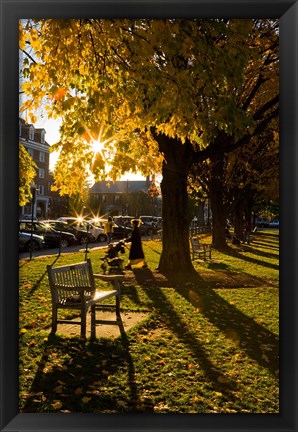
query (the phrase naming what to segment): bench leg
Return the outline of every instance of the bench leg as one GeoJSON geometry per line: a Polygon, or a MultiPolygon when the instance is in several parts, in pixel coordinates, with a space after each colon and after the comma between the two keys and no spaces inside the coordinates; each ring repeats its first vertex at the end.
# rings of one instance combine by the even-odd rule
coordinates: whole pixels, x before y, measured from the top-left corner
{"type": "Polygon", "coordinates": [[[57,314],[58,312],[56,307],[53,307],[52,310],[52,328],[51,333],[56,333],[57,329],[57,314]]]}
{"type": "Polygon", "coordinates": [[[81,309],[81,338],[86,338],[86,312],[85,307],[82,311],[81,309]]]}
{"type": "Polygon", "coordinates": [[[95,338],[96,336],[96,322],[95,309],[95,305],[94,303],[91,307],[91,338],[95,338]]]}
{"type": "Polygon", "coordinates": [[[118,293],[116,296],[116,313],[117,321],[121,320],[120,311],[120,297],[118,293]]]}

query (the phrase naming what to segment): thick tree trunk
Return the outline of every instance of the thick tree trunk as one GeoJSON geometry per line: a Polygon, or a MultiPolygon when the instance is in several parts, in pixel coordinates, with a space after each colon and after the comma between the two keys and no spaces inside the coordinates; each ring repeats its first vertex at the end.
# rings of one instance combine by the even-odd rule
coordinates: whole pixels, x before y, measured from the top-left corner
{"type": "Polygon", "coordinates": [[[251,196],[249,194],[248,197],[246,201],[245,208],[245,221],[251,223],[252,216],[253,200],[251,196]]]}
{"type": "Polygon", "coordinates": [[[235,215],[234,231],[237,237],[241,240],[243,240],[243,216],[244,206],[243,199],[238,199],[236,203],[235,201],[235,210],[234,217],[235,215]]]}
{"type": "Polygon", "coordinates": [[[224,162],[223,158],[214,158],[211,163],[211,173],[209,185],[209,189],[211,205],[212,215],[212,243],[214,248],[219,249],[224,249],[227,247],[226,243],[225,232],[227,211],[224,202],[224,162]]]}
{"type": "Polygon", "coordinates": [[[192,149],[186,144],[182,144],[177,140],[170,139],[164,136],[158,136],[158,140],[160,148],[163,153],[165,158],[163,163],[161,188],[163,200],[163,208],[162,212],[163,224],[163,247],[158,269],[165,274],[195,272],[191,261],[189,239],[188,210],[187,177],[192,160],[192,149]]]}

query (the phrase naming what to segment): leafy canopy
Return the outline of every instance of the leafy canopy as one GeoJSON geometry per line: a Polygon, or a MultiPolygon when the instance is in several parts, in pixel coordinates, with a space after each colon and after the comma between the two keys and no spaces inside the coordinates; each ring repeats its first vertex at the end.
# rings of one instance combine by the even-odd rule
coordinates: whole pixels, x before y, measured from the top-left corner
{"type": "Polygon", "coordinates": [[[27,52],[27,47],[33,48],[34,56],[26,56],[23,65],[24,84],[23,89],[28,98],[21,109],[32,113],[43,105],[49,117],[62,117],[61,140],[52,150],[60,150],[60,159],[55,172],[56,186],[61,192],[71,194],[79,191],[90,174],[97,180],[103,178],[113,179],[129,170],[146,173],[159,171],[164,156],[150,133],[152,129],[169,137],[178,138],[181,142],[190,141],[196,150],[205,149],[219,131],[238,138],[253,124],[251,114],[234,101],[240,101],[244,89],[243,70],[249,66],[253,69],[260,48],[247,43],[253,40],[253,20],[121,20],[73,19],[68,20],[52,20],[28,21],[20,24],[20,49],[27,52]],[[94,143],[100,141],[106,142],[100,151],[94,152],[94,143]]]}

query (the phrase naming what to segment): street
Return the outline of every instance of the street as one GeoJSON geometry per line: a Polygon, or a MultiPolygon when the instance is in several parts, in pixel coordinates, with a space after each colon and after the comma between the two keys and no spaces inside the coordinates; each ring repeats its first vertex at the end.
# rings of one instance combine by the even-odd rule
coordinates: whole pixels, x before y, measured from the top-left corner
{"type": "MultiPolygon", "coordinates": [[[[49,255],[59,255],[59,248],[45,248],[38,251],[32,251],[32,257],[44,256],[49,255]]],[[[74,245],[61,249],[61,254],[76,252],[80,251],[84,253],[86,249],[86,245],[74,245]]],[[[100,243],[88,243],[88,250],[97,249],[103,249],[107,248],[108,242],[102,242],[100,243]]],[[[30,252],[19,252],[19,260],[31,257],[30,256],[30,252]]],[[[142,237],[142,241],[157,239],[161,237],[157,235],[151,236],[146,236],[142,237]]],[[[121,239],[115,239],[112,243],[118,243],[121,239]]],[[[128,246],[129,248],[129,243],[128,246]]]]}
{"type": "MultiPolygon", "coordinates": [[[[49,255],[58,255],[59,253],[59,248],[45,248],[38,251],[33,251],[32,253],[32,257],[44,256],[49,255]]],[[[86,251],[86,246],[84,245],[75,245],[64,248],[61,249],[61,254],[71,253],[74,252],[81,251],[82,253],[86,251]]],[[[107,242],[104,242],[100,243],[92,243],[88,244],[88,250],[97,249],[103,249],[107,247],[107,242]]],[[[30,256],[30,252],[20,252],[19,255],[19,260],[23,259],[31,257],[30,256]]]]}

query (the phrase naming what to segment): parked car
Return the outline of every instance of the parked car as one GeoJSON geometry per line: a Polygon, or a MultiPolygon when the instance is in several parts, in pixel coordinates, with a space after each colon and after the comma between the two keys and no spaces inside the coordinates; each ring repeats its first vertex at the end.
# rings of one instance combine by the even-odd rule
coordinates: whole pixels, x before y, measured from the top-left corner
{"type": "Polygon", "coordinates": [[[72,225],[73,223],[74,227],[79,230],[82,229],[87,232],[93,236],[89,238],[89,241],[94,242],[103,242],[107,241],[107,236],[104,231],[103,227],[96,226],[91,220],[72,217],[62,217],[57,220],[61,221],[60,220],[72,225]]]}
{"type": "Polygon", "coordinates": [[[114,222],[113,229],[113,239],[121,239],[130,237],[133,229],[131,228],[133,227],[129,226],[119,225],[118,223],[114,222]]]}
{"type": "Polygon", "coordinates": [[[125,216],[119,215],[121,216],[114,216],[113,218],[113,222],[120,226],[132,227],[132,220],[136,219],[136,217],[132,216],[125,216]]]}
{"type": "Polygon", "coordinates": [[[98,228],[102,228],[104,231],[104,227],[106,223],[109,220],[105,218],[101,218],[95,217],[97,218],[88,219],[86,220],[92,223],[92,225],[93,225],[98,228]]]}
{"type": "Polygon", "coordinates": [[[162,219],[161,217],[153,216],[140,216],[141,221],[144,223],[153,225],[157,227],[157,228],[161,228],[162,226],[162,219]]]}
{"type": "Polygon", "coordinates": [[[263,228],[268,227],[269,222],[267,218],[265,217],[259,217],[257,218],[256,218],[255,222],[255,226],[263,228]]]}
{"type": "Polygon", "coordinates": [[[274,220],[270,221],[268,226],[272,228],[279,228],[279,220],[274,220]]]}
{"type": "Polygon", "coordinates": [[[139,218],[143,223],[150,224],[155,224],[156,226],[157,222],[157,219],[153,216],[142,216],[144,215],[140,216],[139,218]]]}
{"type": "Polygon", "coordinates": [[[43,236],[46,247],[47,245],[49,248],[53,247],[57,247],[61,246],[63,248],[76,243],[76,237],[71,233],[65,231],[57,232],[53,227],[46,223],[41,221],[33,221],[33,222],[26,220],[20,220],[19,223],[19,231],[24,232],[31,233],[32,230],[34,234],[43,236]]]}
{"type": "MultiPolygon", "coordinates": [[[[26,252],[31,251],[31,233],[21,232],[19,232],[19,251],[26,252]]],[[[32,234],[32,251],[40,250],[41,249],[45,247],[45,244],[43,236],[32,234]]]]}
{"type": "Polygon", "coordinates": [[[88,233],[85,227],[80,225],[73,222],[73,220],[65,221],[67,220],[60,220],[60,218],[56,220],[50,220],[44,221],[50,224],[54,229],[60,232],[62,230],[66,232],[71,233],[76,237],[76,243],[81,244],[85,244],[90,242],[94,242],[95,240],[91,233],[88,233]]]}
{"type": "Polygon", "coordinates": [[[158,229],[156,225],[153,223],[144,223],[142,222],[140,226],[140,229],[141,235],[150,236],[157,233],[158,229]]]}
{"type": "MultiPolygon", "coordinates": [[[[113,224],[114,222],[113,229],[113,238],[116,239],[121,239],[126,238],[130,236],[132,231],[132,228],[130,220],[134,219],[136,218],[132,217],[117,216],[113,218],[113,224]]],[[[108,219],[102,218],[95,218],[90,220],[91,223],[95,226],[103,229],[104,231],[104,227],[108,219]]]]}
{"type": "Polygon", "coordinates": [[[82,223],[86,228],[88,232],[92,234],[92,235],[95,239],[95,241],[102,242],[106,242],[107,240],[107,236],[104,231],[104,228],[100,227],[97,226],[90,221],[88,220],[84,220],[82,223]]]}
{"type": "MultiPolygon", "coordinates": [[[[32,215],[31,215],[25,214],[27,215],[21,215],[20,220],[32,220],[32,215]]],[[[38,220],[36,216],[33,216],[33,220],[36,221],[38,220]]]]}

